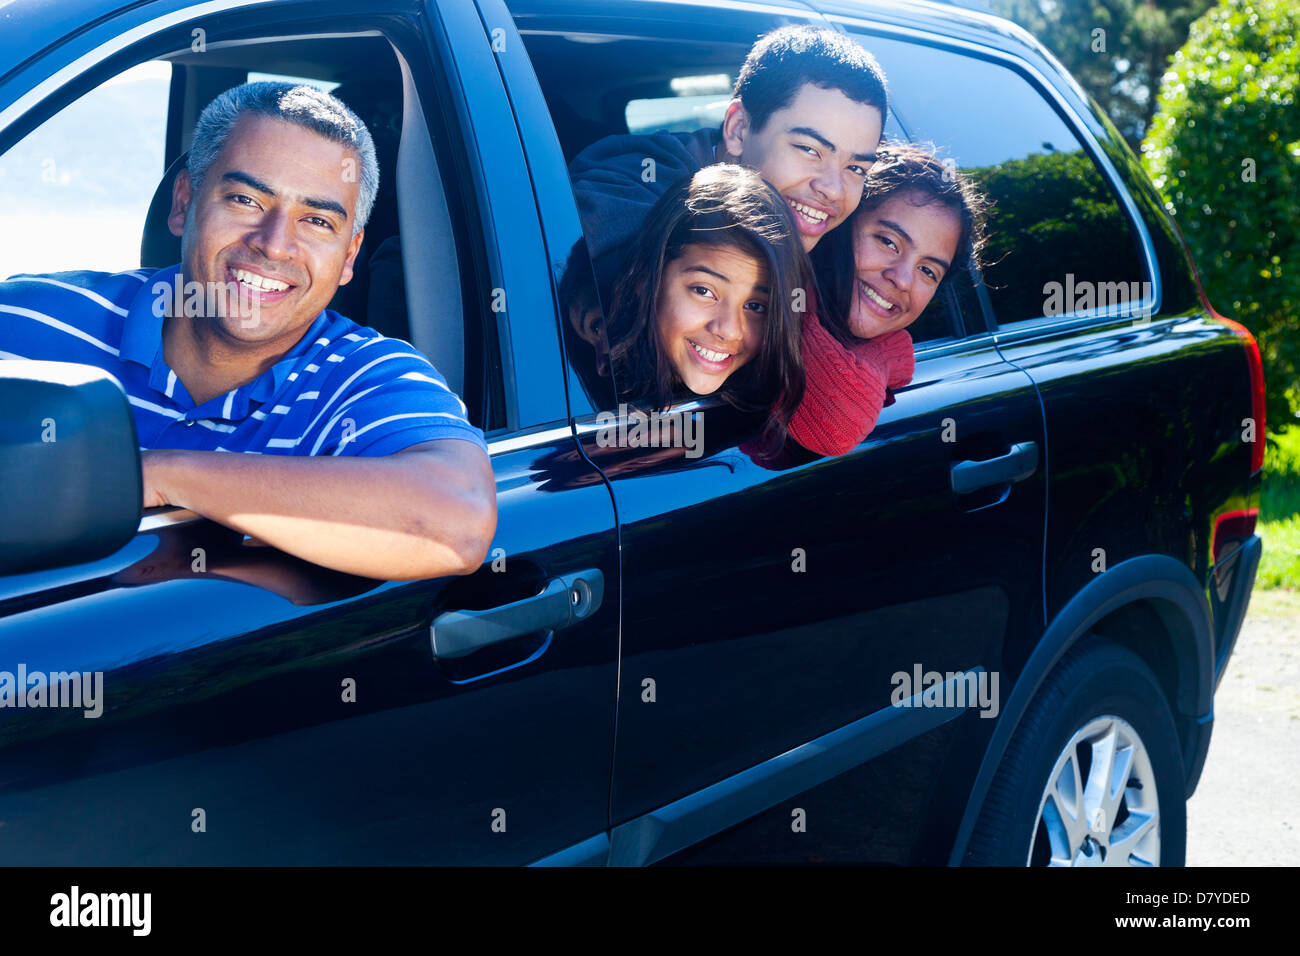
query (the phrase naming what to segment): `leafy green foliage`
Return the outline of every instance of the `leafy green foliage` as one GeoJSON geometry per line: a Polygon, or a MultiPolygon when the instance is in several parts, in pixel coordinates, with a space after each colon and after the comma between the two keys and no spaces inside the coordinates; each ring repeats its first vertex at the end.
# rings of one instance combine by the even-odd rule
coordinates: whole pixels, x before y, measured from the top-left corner
{"type": "Polygon", "coordinates": [[[1273,437],[1294,421],[1300,368],[1300,109],[1295,105],[1300,78],[1300,8],[1291,0],[1224,0],[1192,27],[1187,44],[1176,54],[1164,81],[1157,114],[1142,149],[1145,166],[1191,246],[1207,296],[1217,309],[1250,327],[1260,344],[1266,378],[1268,430],[1273,437]]]}
{"type": "Polygon", "coordinates": [[[1264,549],[1256,581],[1256,588],[1300,587],[1300,427],[1293,426],[1279,436],[1277,441],[1267,449],[1264,473],[1264,484],[1260,502],[1260,534],[1264,541],[1264,549]]]}
{"type": "Polygon", "coordinates": [[[1096,0],[991,0],[991,11],[1019,23],[1048,48],[1099,103],[1132,146],[1138,145],[1154,113],[1158,86],[1170,57],[1186,39],[1190,24],[1214,4],[1212,0],[1096,0]]]}

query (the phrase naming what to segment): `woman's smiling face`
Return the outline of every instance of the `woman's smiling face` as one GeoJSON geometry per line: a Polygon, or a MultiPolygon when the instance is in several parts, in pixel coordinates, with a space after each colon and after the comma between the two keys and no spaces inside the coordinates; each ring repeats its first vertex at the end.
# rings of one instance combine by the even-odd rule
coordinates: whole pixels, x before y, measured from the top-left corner
{"type": "Polygon", "coordinates": [[[766,270],[751,256],[734,247],[703,244],[687,244],[679,256],[665,267],[659,291],[656,317],[660,348],[671,364],[678,379],[694,393],[702,395],[716,391],[728,377],[756,355],[762,343],[769,302],[766,270]]]}
{"type": "Polygon", "coordinates": [[[852,222],[855,276],[849,319],[850,332],[858,338],[872,338],[907,327],[925,310],[952,264],[961,231],[958,213],[937,200],[923,203],[926,195],[913,192],[894,195],[873,209],[861,208],[852,222]]]}

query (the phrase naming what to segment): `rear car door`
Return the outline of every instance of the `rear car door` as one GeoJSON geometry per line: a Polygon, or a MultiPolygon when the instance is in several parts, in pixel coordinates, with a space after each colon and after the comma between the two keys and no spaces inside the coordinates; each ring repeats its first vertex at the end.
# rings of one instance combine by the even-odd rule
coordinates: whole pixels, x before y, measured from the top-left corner
{"type": "MultiPolygon", "coordinates": [[[[914,381],[886,408],[874,433],[850,454],[766,471],[739,448],[754,423],[708,400],[674,409],[695,416],[703,444],[698,458],[672,448],[609,447],[596,414],[576,418],[583,447],[610,481],[618,510],[624,576],[619,708],[611,805],[611,863],[819,860],[912,862],[946,837],[926,826],[932,800],[957,801],[942,778],[972,773],[993,721],[977,717],[977,706],[926,709],[892,706],[900,676],[1003,668],[1004,649],[1042,631],[1043,459],[1021,481],[995,480],[999,457],[1042,452],[1042,416],[1032,382],[999,355],[970,284],[924,318],[914,381]],[[791,827],[794,811],[805,813],[806,828],[791,827]],[[968,485],[953,475],[982,473],[968,485]]],[[[553,5],[516,0],[509,4],[540,81],[565,157],[600,135],[627,131],[636,114],[689,118],[698,104],[673,102],[674,90],[728,85],[715,74],[737,68],[756,35],[801,16],[789,8],[639,5],[617,20],[593,4],[553,5]]],[[[529,157],[544,147],[549,131],[539,130],[529,157]]],[[[618,414],[611,397],[595,411],[618,414]]]]}
{"type": "MultiPolygon", "coordinates": [[[[219,72],[234,84],[255,70],[300,75],[330,83],[391,69],[404,107],[394,180],[408,275],[421,268],[444,292],[433,302],[421,281],[407,281],[409,314],[439,320],[411,322],[411,341],[456,366],[474,422],[486,431],[498,488],[499,522],[487,564],[468,577],[386,583],[327,571],[268,548],[249,548],[241,536],[183,511],[146,515],[134,540],[115,554],[92,563],[0,578],[0,672],[85,672],[102,674],[101,710],[7,709],[0,712],[0,858],[8,864],[286,864],[527,863],[561,852],[588,858],[606,844],[619,607],[616,525],[609,489],[578,452],[568,417],[552,290],[536,209],[512,192],[529,175],[485,26],[464,4],[240,3],[217,15],[176,4],[138,5],[116,17],[34,30],[23,48],[8,34],[0,47],[8,69],[0,83],[0,158],[17,156],[78,95],[97,96],[133,65],[157,64],[174,118],[202,106],[183,99],[219,72]],[[207,60],[194,60],[192,42],[202,33],[207,60]],[[465,348],[448,351],[444,331],[465,348]]],[[[52,206],[44,230],[72,228],[52,206]]]]}
{"type": "Polygon", "coordinates": [[[1175,556],[1205,582],[1211,559],[1209,533],[1217,517],[1246,503],[1224,500],[1250,472],[1251,442],[1242,440],[1241,393],[1228,385],[1242,380],[1240,344],[1229,328],[1206,315],[1176,240],[1140,170],[1120,178],[1132,159],[1092,113],[1081,109],[1024,63],[1007,57],[981,59],[927,49],[898,59],[905,84],[924,84],[927,76],[943,75],[947,101],[919,104],[910,120],[932,137],[946,134],[957,162],[983,182],[993,201],[987,282],[1000,352],[1032,376],[1042,396],[1053,454],[1052,507],[1045,539],[1047,613],[1051,619],[1096,575],[1134,556],[1153,553],[1175,556]],[[1207,390],[1201,377],[1188,377],[1174,358],[1196,350],[1210,379],[1226,387],[1207,390]]]}

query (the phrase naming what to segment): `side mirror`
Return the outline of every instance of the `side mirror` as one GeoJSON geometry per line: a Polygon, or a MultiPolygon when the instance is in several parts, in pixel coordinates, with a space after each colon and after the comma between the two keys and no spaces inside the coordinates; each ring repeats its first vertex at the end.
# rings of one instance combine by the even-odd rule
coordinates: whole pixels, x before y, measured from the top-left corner
{"type": "Polygon", "coordinates": [[[128,544],[139,526],[143,493],[139,448],[133,415],[122,387],[111,375],[92,366],[44,361],[0,360],[0,495],[4,502],[0,515],[0,574],[27,572],[101,559],[128,544]]]}

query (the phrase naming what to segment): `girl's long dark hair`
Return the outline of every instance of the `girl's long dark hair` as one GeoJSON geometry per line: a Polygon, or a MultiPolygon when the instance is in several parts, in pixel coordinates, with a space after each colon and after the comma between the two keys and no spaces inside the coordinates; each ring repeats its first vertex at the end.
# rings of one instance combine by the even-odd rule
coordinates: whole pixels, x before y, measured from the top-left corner
{"type": "Polygon", "coordinates": [[[848,325],[855,285],[854,224],[858,217],[882,204],[897,194],[916,194],[921,205],[937,202],[953,211],[959,218],[960,230],[952,268],[945,273],[941,286],[967,267],[980,267],[979,255],[985,241],[983,222],[989,201],[971,179],[938,158],[934,145],[892,142],[880,144],[877,161],[866,178],[862,201],[849,220],[823,238],[810,255],[821,294],[819,316],[827,330],[845,346],[856,341],[848,325]]]}
{"type": "Polygon", "coordinates": [[[770,298],[762,341],[758,354],[728,378],[716,393],[728,404],[743,411],[769,410],[763,441],[778,446],[804,392],[804,371],[799,348],[801,313],[795,309],[813,307],[813,279],[811,267],[784,199],[755,172],[736,165],[714,164],[670,188],[650,210],[613,291],[609,337],[611,364],[620,393],[627,402],[663,409],[682,397],[682,388],[668,357],[662,353],[657,332],[657,315],[661,282],[666,269],[690,243],[732,247],[750,256],[765,269],[770,298]]]}

